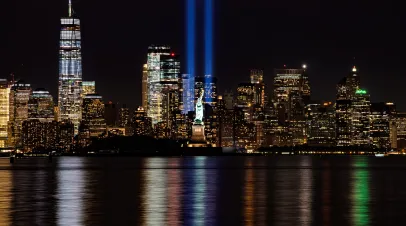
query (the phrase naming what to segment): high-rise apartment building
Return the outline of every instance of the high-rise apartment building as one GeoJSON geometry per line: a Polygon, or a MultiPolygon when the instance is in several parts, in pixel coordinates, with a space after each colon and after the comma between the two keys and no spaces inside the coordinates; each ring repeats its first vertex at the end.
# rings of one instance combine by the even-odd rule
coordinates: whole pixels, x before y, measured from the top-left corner
{"type": "Polygon", "coordinates": [[[85,95],[90,94],[95,94],[96,92],[95,81],[82,81],[82,99],[85,95]]]}
{"type": "Polygon", "coordinates": [[[10,147],[18,147],[22,146],[22,141],[21,137],[22,131],[22,122],[28,119],[28,104],[31,93],[31,86],[22,81],[19,81],[12,85],[10,92],[9,99],[9,111],[8,134],[8,142],[10,147]]]}
{"type": "Polygon", "coordinates": [[[59,78],[58,97],[59,117],[59,121],[69,120],[72,121],[75,127],[75,135],[77,132],[81,118],[82,102],[81,91],[82,93],[82,67],[81,44],[80,20],[72,15],[72,9],[70,1],[69,3],[69,16],[61,19],[60,43],[59,54],[59,78]]]}
{"type": "Polygon", "coordinates": [[[371,144],[370,135],[370,119],[371,109],[370,98],[369,94],[367,94],[366,90],[358,89],[355,93],[351,103],[351,145],[358,146],[362,146],[366,147],[371,144]]]}
{"type": "Polygon", "coordinates": [[[142,94],[142,106],[146,111],[148,104],[148,64],[144,64],[143,66],[142,75],[142,88],[141,86],[142,94]]]}
{"type": "Polygon", "coordinates": [[[8,83],[6,79],[0,79],[0,148],[3,148],[7,146],[7,142],[8,132],[7,132],[9,117],[9,98],[10,88],[8,83]]]}
{"type": "Polygon", "coordinates": [[[41,88],[37,89],[31,93],[30,98],[28,104],[28,118],[29,120],[33,119],[37,119],[41,122],[49,122],[54,121],[54,105],[53,98],[49,92],[45,89],[41,88]]]}
{"type": "Polygon", "coordinates": [[[148,49],[148,57],[147,61],[148,71],[148,76],[147,80],[148,86],[148,93],[147,97],[148,99],[147,112],[147,116],[151,117],[153,125],[157,124],[158,122],[162,121],[162,103],[161,74],[161,56],[166,56],[171,55],[171,50],[169,46],[150,46],[148,49]]]}

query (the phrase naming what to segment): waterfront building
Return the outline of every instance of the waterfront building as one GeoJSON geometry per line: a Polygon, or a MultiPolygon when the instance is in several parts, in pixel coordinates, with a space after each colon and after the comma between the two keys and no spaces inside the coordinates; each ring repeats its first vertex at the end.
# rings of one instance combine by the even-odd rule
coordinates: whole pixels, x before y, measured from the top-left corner
{"type": "Polygon", "coordinates": [[[71,121],[67,120],[60,122],[58,122],[58,133],[57,131],[58,137],[58,145],[57,143],[58,149],[65,151],[66,152],[67,152],[72,150],[74,142],[73,143],[74,134],[75,130],[74,125],[71,121]]]}
{"type": "Polygon", "coordinates": [[[397,112],[395,119],[394,117],[394,121],[395,123],[397,128],[396,133],[397,143],[396,145],[398,150],[401,150],[406,149],[406,112],[397,112]]]}
{"type": "Polygon", "coordinates": [[[23,122],[22,129],[22,138],[24,150],[28,151],[39,150],[54,150],[58,145],[59,133],[58,135],[59,129],[58,130],[59,124],[57,121],[42,121],[39,119],[30,119],[23,122]]]}
{"type": "Polygon", "coordinates": [[[82,81],[82,99],[85,95],[90,94],[95,94],[96,92],[95,81],[82,81]]]}
{"type": "Polygon", "coordinates": [[[58,93],[59,121],[69,120],[72,121],[75,127],[75,135],[78,131],[78,128],[81,120],[82,102],[82,67],[81,44],[81,39],[80,20],[73,15],[73,13],[70,1],[69,2],[69,13],[68,17],[63,17],[61,20],[60,43],[59,54],[59,82],[58,93]]]}
{"type": "Polygon", "coordinates": [[[371,145],[370,134],[370,118],[371,110],[370,97],[366,90],[362,89],[358,89],[355,93],[351,103],[351,145],[358,146],[363,146],[365,147],[371,145]]]}
{"type": "Polygon", "coordinates": [[[8,83],[7,79],[0,79],[0,148],[4,148],[7,147],[8,130],[9,112],[9,101],[10,87],[8,83]]]}
{"type": "Polygon", "coordinates": [[[171,139],[178,140],[184,140],[189,139],[188,124],[187,119],[187,115],[183,114],[182,111],[178,110],[174,110],[176,111],[172,111],[171,122],[171,139]]]}
{"type": "Polygon", "coordinates": [[[147,116],[151,117],[153,126],[162,120],[162,100],[161,77],[161,56],[167,56],[171,54],[171,50],[169,46],[156,45],[158,46],[150,46],[148,49],[148,57],[147,61],[148,73],[147,81],[148,85],[148,93],[147,97],[148,101],[147,108],[147,116]]]}
{"type": "Polygon", "coordinates": [[[10,92],[9,99],[9,111],[8,134],[8,143],[9,147],[18,147],[22,146],[22,141],[21,137],[22,129],[22,122],[28,119],[28,106],[29,98],[31,94],[31,88],[30,84],[27,84],[21,80],[12,85],[10,92]]]}

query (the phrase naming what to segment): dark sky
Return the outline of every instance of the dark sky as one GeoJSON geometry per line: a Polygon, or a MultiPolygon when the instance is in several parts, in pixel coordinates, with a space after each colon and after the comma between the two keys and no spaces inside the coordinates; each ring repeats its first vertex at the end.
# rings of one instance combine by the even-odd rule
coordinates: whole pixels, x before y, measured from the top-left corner
{"type": "MultiPolygon", "coordinates": [[[[334,100],[336,83],[351,70],[354,56],[362,78],[362,86],[370,92],[372,101],[395,101],[401,110],[406,110],[406,101],[403,93],[406,87],[406,81],[404,65],[406,50],[406,18],[399,1],[343,1],[257,0],[215,0],[215,60],[214,71],[219,80],[218,85],[220,93],[227,89],[235,89],[239,82],[248,81],[250,68],[264,69],[266,85],[271,86],[274,68],[286,64],[291,67],[298,67],[303,63],[307,63],[312,89],[312,98],[320,100],[334,100]]],[[[96,80],[96,89],[105,99],[127,104],[133,107],[140,105],[141,73],[142,65],[146,60],[146,52],[149,44],[167,44],[173,47],[174,51],[184,55],[184,13],[185,0],[156,0],[150,1],[132,0],[73,0],[74,8],[82,23],[83,80],[96,80]]],[[[0,8],[0,37],[1,41],[0,56],[0,77],[6,77],[12,72],[32,84],[34,88],[43,87],[51,91],[56,101],[58,74],[58,52],[59,18],[67,15],[67,0],[15,0],[2,2],[0,8]]],[[[204,57],[200,53],[198,64],[204,64],[200,60],[204,57]]],[[[204,0],[197,0],[200,6],[204,0]]],[[[203,45],[202,40],[198,40],[199,45],[203,45]]]]}

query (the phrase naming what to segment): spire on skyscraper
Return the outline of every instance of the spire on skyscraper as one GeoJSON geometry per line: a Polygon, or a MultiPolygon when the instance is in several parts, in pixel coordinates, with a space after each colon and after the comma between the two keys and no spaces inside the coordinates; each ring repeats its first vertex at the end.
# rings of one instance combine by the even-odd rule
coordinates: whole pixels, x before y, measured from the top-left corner
{"type": "Polygon", "coordinates": [[[69,17],[73,16],[72,15],[72,4],[71,0],[69,0],[69,17]]]}

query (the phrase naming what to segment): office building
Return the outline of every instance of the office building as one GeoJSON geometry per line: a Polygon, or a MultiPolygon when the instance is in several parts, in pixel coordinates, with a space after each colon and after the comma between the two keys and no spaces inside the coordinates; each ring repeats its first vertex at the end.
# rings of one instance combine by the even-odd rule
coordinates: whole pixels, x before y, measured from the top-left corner
{"type": "Polygon", "coordinates": [[[59,82],[58,93],[59,121],[69,120],[72,121],[75,127],[75,134],[77,133],[80,121],[81,121],[82,99],[81,91],[82,83],[82,67],[81,44],[80,20],[73,15],[71,4],[69,4],[69,16],[61,19],[60,43],[59,54],[59,82]]]}
{"type": "Polygon", "coordinates": [[[335,108],[333,102],[325,102],[323,103],[307,104],[306,109],[306,126],[307,144],[310,146],[328,147],[332,147],[336,145],[336,140],[335,142],[336,134],[336,130],[335,126],[336,120],[335,108]]]}
{"type": "Polygon", "coordinates": [[[147,58],[148,74],[147,80],[148,86],[148,93],[147,97],[148,101],[147,108],[147,116],[151,117],[153,125],[157,124],[158,122],[162,121],[162,95],[161,82],[161,56],[167,56],[171,54],[171,50],[169,46],[150,46],[148,49],[148,60],[147,58]]]}
{"type": "Polygon", "coordinates": [[[8,134],[8,142],[10,147],[21,147],[22,145],[21,133],[22,133],[22,122],[28,119],[28,104],[31,93],[31,88],[30,84],[26,84],[25,82],[20,80],[11,87],[9,98],[9,111],[8,134]]]}
{"type": "Polygon", "coordinates": [[[306,99],[310,93],[310,87],[308,87],[308,80],[305,69],[276,69],[275,71],[274,84],[273,101],[276,107],[277,114],[279,125],[283,127],[288,129],[288,133],[290,133],[292,138],[291,143],[289,140],[290,145],[303,145],[305,142],[305,122],[304,111],[306,99]]]}
{"type": "Polygon", "coordinates": [[[180,74],[180,63],[179,56],[173,53],[169,55],[164,55],[160,57],[160,82],[161,96],[160,100],[161,110],[160,114],[161,116],[159,120],[160,122],[164,122],[167,126],[171,127],[171,123],[172,121],[171,116],[174,111],[182,110],[183,106],[182,100],[183,92],[182,82],[182,78],[180,74]]]}
{"type": "Polygon", "coordinates": [[[237,107],[241,109],[244,113],[244,120],[247,120],[249,123],[252,119],[252,107],[254,104],[255,89],[254,84],[250,83],[240,83],[237,88],[237,107]]]}
{"type": "Polygon", "coordinates": [[[391,132],[391,124],[392,120],[396,114],[395,105],[392,103],[371,103],[370,126],[370,132],[371,142],[373,147],[381,149],[390,149],[392,146],[392,136],[395,136],[391,132]]]}
{"type": "Polygon", "coordinates": [[[28,106],[28,118],[29,120],[33,119],[37,119],[41,122],[51,122],[55,120],[54,113],[54,105],[53,98],[47,90],[42,88],[39,88],[32,92],[29,99],[28,106]]]}
{"type": "Polygon", "coordinates": [[[356,146],[361,146],[366,147],[371,144],[370,135],[370,118],[371,110],[370,97],[366,90],[358,89],[355,93],[351,103],[351,145],[356,146]]]}
{"type": "Polygon", "coordinates": [[[141,89],[142,93],[142,105],[143,109],[147,109],[148,103],[148,64],[144,64],[143,66],[142,75],[142,85],[141,89]]]}
{"type": "Polygon", "coordinates": [[[204,99],[205,103],[211,105],[215,110],[217,102],[217,78],[212,76],[211,74],[206,74],[204,78],[204,89],[205,93],[204,94],[204,99]]]}
{"type": "Polygon", "coordinates": [[[81,131],[86,130],[90,137],[98,137],[102,135],[106,132],[106,123],[104,117],[104,104],[101,96],[97,94],[89,94],[84,97],[83,102],[83,117],[81,125],[81,131]]]}
{"type": "Polygon", "coordinates": [[[90,94],[95,94],[96,92],[95,81],[82,81],[82,99],[85,95],[90,94]]]}
{"type": "Polygon", "coordinates": [[[256,104],[264,108],[265,104],[265,85],[263,79],[263,71],[261,70],[251,70],[250,72],[250,76],[251,84],[253,84],[254,88],[254,104],[256,104]]]}
{"type": "Polygon", "coordinates": [[[152,136],[153,134],[152,127],[152,123],[151,118],[147,117],[146,114],[145,109],[141,108],[143,107],[138,107],[136,111],[134,111],[133,117],[131,122],[133,130],[133,134],[139,136],[152,136]]]}
{"type": "Polygon", "coordinates": [[[124,128],[130,125],[130,110],[127,106],[126,104],[123,104],[121,108],[118,109],[118,126],[122,128],[124,128]]]}
{"type": "Polygon", "coordinates": [[[106,125],[110,127],[115,127],[117,123],[116,124],[117,118],[117,111],[116,104],[115,104],[111,101],[110,101],[105,104],[105,113],[104,117],[106,122],[106,125]]]}
{"type": "Polygon", "coordinates": [[[0,148],[8,147],[7,146],[8,131],[9,111],[9,101],[10,87],[6,79],[0,79],[0,148]]]}

